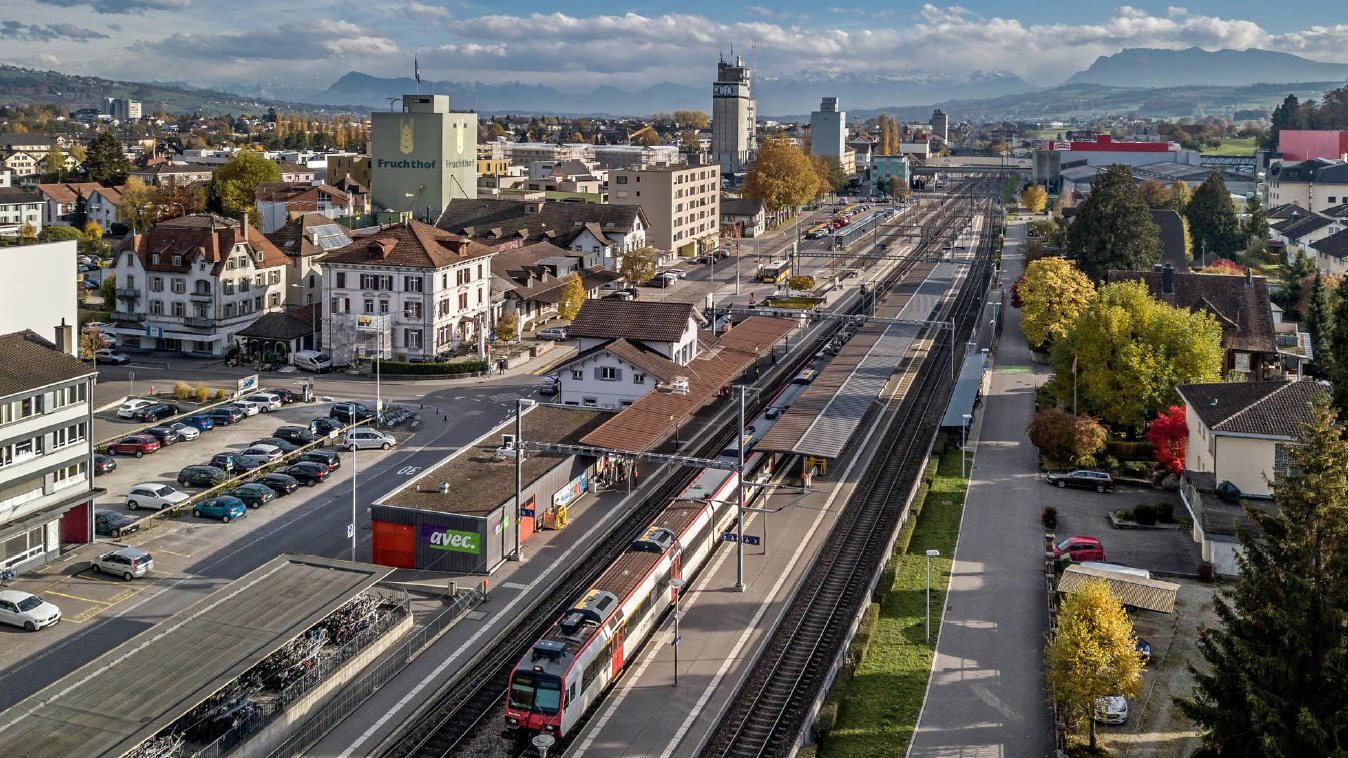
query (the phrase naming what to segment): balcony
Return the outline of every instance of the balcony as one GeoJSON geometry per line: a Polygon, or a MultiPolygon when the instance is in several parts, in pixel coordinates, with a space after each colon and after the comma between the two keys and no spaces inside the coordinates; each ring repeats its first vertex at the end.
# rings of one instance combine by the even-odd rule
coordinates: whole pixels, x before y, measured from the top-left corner
{"type": "Polygon", "coordinates": [[[122,298],[140,298],[140,291],[138,288],[130,287],[119,287],[115,288],[115,297],[122,298]]]}
{"type": "Polygon", "coordinates": [[[114,322],[123,323],[137,323],[144,322],[147,317],[145,313],[113,312],[110,317],[114,322]]]}
{"type": "Polygon", "coordinates": [[[208,292],[203,293],[201,292],[193,292],[189,294],[189,299],[196,301],[213,302],[213,295],[208,292]]]}
{"type": "Polygon", "coordinates": [[[218,321],[213,318],[192,316],[184,317],[184,326],[192,328],[214,329],[218,321]]]}

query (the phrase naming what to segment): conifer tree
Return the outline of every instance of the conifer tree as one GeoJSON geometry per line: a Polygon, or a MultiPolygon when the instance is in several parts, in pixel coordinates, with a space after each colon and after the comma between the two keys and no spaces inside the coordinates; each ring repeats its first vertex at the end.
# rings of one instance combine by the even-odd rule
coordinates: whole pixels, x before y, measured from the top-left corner
{"type": "Polygon", "coordinates": [[[1067,248],[1071,258],[1077,262],[1079,268],[1094,280],[1103,282],[1109,270],[1149,270],[1160,260],[1161,248],[1158,229],[1145,205],[1137,195],[1130,168],[1115,163],[1091,181],[1091,194],[1081,205],[1067,235],[1067,248]]]}
{"type": "Polygon", "coordinates": [[[1223,258],[1231,258],[1235,252],[1244,247],[1244,239],[1237,220],[1233,201],[1219,172],[1214,171],[1197,189],[1185,207],[1184,214],[1189,223],[1189,229],[1191,240],[1207,254],[1223,258]]]}

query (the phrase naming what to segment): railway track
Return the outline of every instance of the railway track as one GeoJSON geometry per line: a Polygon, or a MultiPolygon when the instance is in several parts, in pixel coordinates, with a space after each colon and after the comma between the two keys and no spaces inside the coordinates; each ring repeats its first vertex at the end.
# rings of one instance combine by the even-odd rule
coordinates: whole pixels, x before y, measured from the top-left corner
{"type": "Polygon", "coordinates": [[[869,595],[872,578],[883,559],[889,535],[898,527],[906,505],[903,496],[920,472],[928,441],[934,431],[950,385],[944,366],[949,353],[976,320],[978,295],[986,285],[988,261],[996,231],[990,203],[983,214],[989,225],[982,232],[977,253],[983,264],[971,272],[950,304],[960,329],[941,333],[929,343],[923,361],[912,364],[911,384],[880,446],[893,452],[872,461],[861,480],[867,483],[859,497],[854,496],[818,553],[819,557],[752,670],[706,744],[701,755],[728,758],[762,758],[788,755],[795,745],[806,716],[841,649],[857,611],[869,595]]]}
{"type": "MultiPolygon", "coordinates": [[[[640,534],[664,505],[696,476],[696,471],[674,474],[623,521],[606,540],[591,550],[557,586],[519,616],[496,643],[482,652],[416,716],[405,730],[378,753],[379,758],[444,758],[457,754],[485,731],[499,728],[491,719],[499,715],[513,666],[565,608],[640,534]]],[[[807,348],[777,368],[769,390],[759,394],[749,414],[758,414],[761,404],[789,381],[830,340],[842,324],[833,324],[821,329],[807,348]]],[[[728,415],[720,430],[693,455],[707,456],[721,449],[735,437],[733,413],[728,415]]],[[[906,275],[914,262],[906,262],[894,267],[887,275],[880,288],[887,289],[906,275]]],[[[939,203],[932,215],[946,214],[939,228],[947,232],[959,217],[949,212],[950,201],[939,203]]],[[[858,312],[862,304],[859,298],[849,312],[858,312]]],[[[529,752],[527,747],[518,751],[521,755],[529,752]]]]}

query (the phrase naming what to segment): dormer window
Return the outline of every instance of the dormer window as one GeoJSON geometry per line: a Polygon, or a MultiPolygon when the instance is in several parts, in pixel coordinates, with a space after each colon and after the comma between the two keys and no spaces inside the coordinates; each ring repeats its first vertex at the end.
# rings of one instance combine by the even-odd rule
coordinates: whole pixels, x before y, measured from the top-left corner
{"type": "Polygon", "coordinates": [[[160,254],[151,254],[151,265],[160,265],[160,254]]]}
{"type": "Polygon", "coordinates": [[[174,255],[172,258],[173,266],[183,266],[183,257],[180,255],[174,255]]]}

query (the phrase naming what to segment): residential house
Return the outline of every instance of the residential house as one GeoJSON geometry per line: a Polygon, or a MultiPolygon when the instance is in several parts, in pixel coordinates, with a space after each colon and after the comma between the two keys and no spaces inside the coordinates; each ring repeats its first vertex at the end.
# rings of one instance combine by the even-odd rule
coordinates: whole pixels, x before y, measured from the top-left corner
{"type": "MultiPolygon", "coordinates": [[[[93,542],[94,499],[105,492],[92,486],[93,386],[98,373],[87,364],[30,330],[0,335],[0,569],[19,573],[35,569],[61,556],[61,544],[93,542]]],[[[65,327],[66,340],[73,335],[73,324],[65,327]]]]}
{"type": "Polygon", "coordinates": [[[281,182],[292,183],[313,184],[317,179],[317,172],[316,168],[284,160],[277,161],[281,171],[281,182]]]}
{"type": "Polygon", "coordinates": [[[350,175],[346,175],[328,184],[334,188],[350,196],[353,210],[355,214],[361,215],[370,213],[371,207],[369,187],[361,184],[350,175]]]}
{"type": "Polygon", "coordinates": [[[722,229],[731,229],[733,236],[748,238],[756,237],[766,231],[766,212],[763,200],[756,198],[727,198],[723,197],[720,204],[722,229]]]}
{"type": "Polygon", "coordinates": [[[87,205],[89,199],[95,190],[103,187],[95,182],[67,183],[38,184],[36,190],[45,202],[43,226],[60,225],[71,226],[70,218],[78,203],[79,198],[83,197],[87,205]]]}
{"type": "Polygon", "coordinates": [[[640,206],[558,202],[543,200],[459,199],[455,198],[445,209],[436,225],[440,229],[495,247],[524,242],[546,241],[568,250],[601,254],[600,266],[616,270],[620,254],[647,247],[648,218],[640,206]]]}
{"type": "Polygon", "coordinates": [[[1302,216],[1298,216],[1273,223],[1270,227],[1270,234],[1272,241],[1282,246],[1289,263],[1299,250],[1311,254],[1311,244],[1340,231],[1345,227],[1345,220],[1331,218],[1315,213],[1302,216]]]}
{"type": "Polygon", "coordinates": [[[909,158],[905,155],[872,155],[868,164],[868,180],[872,188],[877,187],[881,182],[885,182],[887,191],[889,184],[894,181],[900,182],[902,187],[908,187],[911,180],[911,167],[909,158]]]}
{"type": "Polygon", "coordinates": [[[484,344],[491,317],[491,261],[497,250],[462,236],[415,221],[396,224],[329,252],[322,260],[323,292],[328,308],[323,317],[322,342],[338,364],[352,363],[361,357],[376,354],[412,359],[430,359],[484,344]]]}
{"type": "Polygon", "coordinates": [[[86,202],[86,213],[87,221],[98,223],[105,233],[117,226],[125,226],[117,206],[121,201],[121,187],[100,187],[91,193],[86,202]]]}
{"type": "Polygon", "coordinates": [[[12,182],[23,187],[32,187],[36,185],[42,172],[42,158],[26,151],[18,150],[0,154],[0,168],[10,171],[12,175],[12,182]]]}
{"type": "Polygon", "coordinates": [[[14,152],[24,152],[29,154],[39,161],[58,144],[56,139],[48,135],[37,133],[19,133],[8,132],[0,134],[0,154],[8,154],[14,152]]]}
{"type": "Polygon", "coordinates": [[[1330,160],[1313,158],[1302,161],[1273,161],[1267,169],[1268,199],[1271,206],[1294,203],[1315,213],[1348,201],[1348,162],[1341,160],[1330,160]]]}
{"type": "Polygon", "coordinates": [[[343,154],[328,154],[326,180],[332,185],[345,190],[338,182],[345,178],[349,178],[367,190],[370,186],[371,174],[370,156],[361,154],[345,153],[343,154]]]}
{"type": "Polygon", "coordinates": [[[326,184],[315,184],[283,181],[259,183],[256,194],[256,202],[261,221],[260,227],[264,233],[273,232],[295,216],[302,214],[318,214],[331,219],[350,215],[355,212],[353,200],[348,194],[326,184]]]}
{"type": "Polygon", "coordinates": [[[128,173],[128,178],[132,177],[136,178],[146,185],[158,185],[179,186],[209,182],[213,175],[213,168],[209,166],[176,164],[170,163],[160,163],[146,168],[135,169],[128,173]]]}
{"type": "Polygon", "coordinates": [[[1242,373],[1254,380],[1282,379],[1283,370],[1266,279],[1262,277],[1177,272],[1164,264],[1159,271],[1109,271],[1109,282],[1142,281],[1155,298],[1174,306],[1212,315],[1222,330],[1222,346],[1225,352],[1222,370],[1224,376],[1233,371],[1242,373]]]}
{"type": "Polygon", "coordinates": [[[42,229],[42,219],[45,203],[39,194],[19,187],[0,187],[0,236],[19,236],[26,226],[31,226],[35,232],[42,229]]]}
{"type": "Polygon", "coordinates": [[[493,324],[502,314],[511,313],[517,317],[519,333],[535,327],[545,320],[556,316],[566,283],[572,275],[579,277],[587,297],[597,297],[602,285],[615,279],[616,273],[598,267],[599,254],[568,251],[545,241],[499,251],[493,258],[491,264],[494,291],[501,295],[500,308],[494,311],[493,324]]]}
{"type": "Polygon", "coordinates": [[[208,215],[190,215],[162,222],[146,232],[127,236],[114,250],[116,285],[116,307],[111,316],[120,346],[133,350],[155,350],[224,357],[235,344],[235,335],[264,313],[282,310],[286,299],[289,258],[258,230],[239,221],[208,215]]]}
{"type": "MultiPolygon", "coordinates": [[[[1176,388],[1185,404],[1187,431],[1184,475],[1180,493],[1193,523],[1193,539],[1202,545],[1203,559],[1212,563],[1218,574],[1233,575],[1238,572],[1236,557],[1239,553],[1237,530],[1252,531],[1253,526],[1240,504],[1222,502],[1215,491],[1224,481],[1235,485],[1245,497],[1268,498],[1272,493],[1270,484],[1287,471],[1291,463],[1290,449],[1302,440],[1301,425],[1311,420],[1311,402],[1328,388],[1316,381],[1245,382],[1183,385],[1176,388]]],[[[1259,501],[1245,501],[1258,507],[1259,501]]]]}
{"type": "Polygon", "coordinates": [[[349,230],[320,213],[305,213],[267,234],[267,238],[291,259],[286,278],[289,285],[284,299],[287,305],[292,307],[322,302],[322,280],[321,259],[327,252],[351,245],[352,239],[349,230]]]}
{"type": "Polygon", "coordinates": [[[700,353],[699,333],[705,321],[693,304],[662,301],[627,301],[599,299],[587,300],[568,329],[568,336],[578,340],[578,354],[555,368],[560,388],[558,402],[567,405],[620,410],[656,388],[658,384],[673,385],[688,379],[688,366],[700,353]]]}

